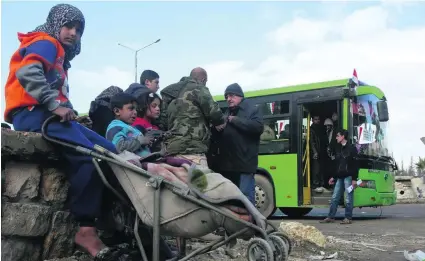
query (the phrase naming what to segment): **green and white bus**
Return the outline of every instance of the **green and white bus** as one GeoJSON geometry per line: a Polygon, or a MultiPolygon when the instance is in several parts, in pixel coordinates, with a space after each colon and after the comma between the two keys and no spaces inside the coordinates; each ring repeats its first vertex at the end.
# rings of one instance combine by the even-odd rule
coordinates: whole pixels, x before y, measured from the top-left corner
{"type": "MultiPolygon", "coordinates": [[[[267,217],[273,214],[277,208],[290,217],[300,217],[309,213],[313,208],[329,206],[332,192],[328,191],[317,193],[311,189],[310,160],[308,145],[311,115],[320,115],[322,124],[325,118],[331,118],[333,113],[337,113],[339,127],[349,130],[350,140],[355,142],[359,151],[359,162],[360,166],[359,177],[363,182],[354,192],[354,207],[371,207],[392,205],[396,203],[395,178],[394,174],[397,166],[394,160],[389,154],[388,147],[387,125],[389,119],[385,95],[379,88],[360,82],[358,87],[354,89],[350,88],[348,83],[351,79],[343,79],[334,81],[322,82],[245,92],[245,98],[253,101],[263,113],[265,129],[260,142],[258,171],[255,176],[256,184],[256,206],[267,217]]],[[[224,96],[220,95],[213,97],[224,111],[227,106],[224,96]]]]}

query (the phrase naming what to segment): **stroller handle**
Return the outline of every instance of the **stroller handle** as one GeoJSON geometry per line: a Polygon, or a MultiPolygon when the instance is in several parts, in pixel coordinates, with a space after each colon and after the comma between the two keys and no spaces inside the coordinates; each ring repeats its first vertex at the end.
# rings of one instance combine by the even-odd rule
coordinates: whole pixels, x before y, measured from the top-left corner
{"type": "Polygon", "coordinates": [[[60,117],[56,115],[53,115],[49,117],[43,122],[41,129],[41,133],[43,138],[50,142],[75,149],[76,149],[77,146],[72,145],[61,141],[50,137],[47,133],[47,128],[49,124],[56,120],[57,121],[59,121],[60,117]]]}
{"type": "Polygon", "coordinates": [[[93,151],[92,149],[89,149],[81,146],[66,142],[50,137],[47,133],[47,129],[48,125],[54,121],[59,121],[60,117],[57,115],[52,115],[43,122],[41,129],[41,133],[43,138],[50,142],[54,144],[56,144],[73,149],[81,153],[88,155],[92,155],[93,151]]]}

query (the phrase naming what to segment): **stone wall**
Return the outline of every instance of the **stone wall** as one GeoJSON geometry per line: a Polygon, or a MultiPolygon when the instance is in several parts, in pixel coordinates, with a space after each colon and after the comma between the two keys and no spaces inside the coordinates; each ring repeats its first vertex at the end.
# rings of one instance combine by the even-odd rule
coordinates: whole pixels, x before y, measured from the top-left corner
{"type": "Polygon", "coordinates": [[[18,132],[8,129],[2,128],[1,137],[1,176],[2,180],[1,229],[1,260],[14,261],[31,261],[46,260],[71,256],[74,251],[73,235],[77,227],[65,207],[67,197],[68,185],[65,175],[60,167],[62,164],[50,145],[43,140],[40,134],[32,133],[18,132]]]}

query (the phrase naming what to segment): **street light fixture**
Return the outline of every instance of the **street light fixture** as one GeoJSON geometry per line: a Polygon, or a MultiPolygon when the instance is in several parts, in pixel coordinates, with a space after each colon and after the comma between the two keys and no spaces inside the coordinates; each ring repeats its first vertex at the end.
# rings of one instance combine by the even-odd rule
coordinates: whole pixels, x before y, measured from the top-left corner
{"type": "Polygon", "coordinates": [[[135,56],[135,82],[137,82],[137,63],[138,65],[137,56],[138,52],[154,44],[158,43],[161,39],[157,39],[157,40],[139,49],[134,49],[125,45],[118,43],[118,45],[119,45],[130,50],[134,52],[135,56]]]}

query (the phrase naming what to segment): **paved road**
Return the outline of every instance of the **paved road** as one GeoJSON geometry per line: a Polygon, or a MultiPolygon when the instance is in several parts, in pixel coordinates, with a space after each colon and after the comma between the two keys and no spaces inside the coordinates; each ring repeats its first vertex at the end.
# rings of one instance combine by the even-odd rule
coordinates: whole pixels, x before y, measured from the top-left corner
{"type": "MultiPolygon", "coordinates": [[[[392,206],[379,208],[355,208],[353,213],[355,221],[356,220],[386,218],[425,218],[425,204],[401,204],[392,206]]],[[[328,212],[328,208],[316,208],[311,211],[308,215],[301,219],[320,219],[326,216],[328,212]]],[[[272,218],[273,219],[287,219],[287,217],[281,212],[278,209],[272,218]]],[[[344,218],[344,209],[339,209],[337,213],[337,218],[344,218]]]]}
{"type": "MultiPolygon", "coordinates": [[[[295,221],[314,226],[318,228],[325,236],[332,236],[354,242],[362,242],[370,244],[375,244],[381,250],[363,247],[354,243],[342,246],[340,246],[341,251],[345,251],[355,260],[384,260],[389,261],[404,260],[403,255],[400,251],[405,250],[413,250],[420,249],[425,252],[425,204],[406,204],[387,207],[377,208],[366,208],[354,210],[353,224],[349,225],[331,224],[321,224],[317,222],[326,216],[328,209],[315,209],[307,216],[301,219],[292,220],[287,217],[278,211],[272,219],[277,226],[282,221],[295,221]]],[[[340,209],[336,217],[342,219],[344,216],[344,210],[340,209]]]]}

